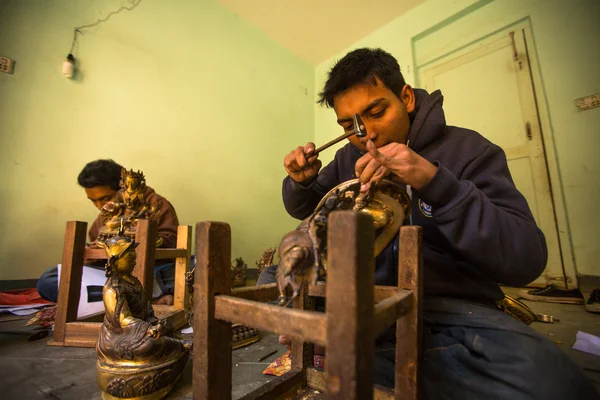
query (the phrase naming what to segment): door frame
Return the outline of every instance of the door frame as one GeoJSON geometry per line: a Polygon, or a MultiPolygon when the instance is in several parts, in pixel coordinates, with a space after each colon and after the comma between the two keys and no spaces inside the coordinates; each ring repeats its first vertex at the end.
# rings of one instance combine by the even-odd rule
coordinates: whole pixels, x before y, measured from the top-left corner
{"type": "MultiPolygon", "coordinates": [[[[566,208],[564,189],[562,182],[551,120],[540,67],[537,54],[530,18],[526,17],[480,37],[470,42],[436,55],[429,60],[419,65],[415,64],[413,69],[415,86],[420,87],[420,80],[424,69],[450,56],[459,57],[472,51],[478,47],[495,41],[506,35],[511,31],[523,30],[525,39],[526,51],[529,63],[534,98],[537,110],[548,174],[551,197],[554,204],[554,213],[560,251],[564,274],[564,281],[557,278],[550,280],[557,285],[569,289],[577,287],[577,276],[573,250],[573,245],[566,208]]],[[[412,42],[413,55],[417,51],[420,39],[426,36],[435,35],[440,29],[430,29],[425,35],[421,34],[413,37],[412,42]]],[[[459,19],[453,23],[460,23],[459,19]]]]}

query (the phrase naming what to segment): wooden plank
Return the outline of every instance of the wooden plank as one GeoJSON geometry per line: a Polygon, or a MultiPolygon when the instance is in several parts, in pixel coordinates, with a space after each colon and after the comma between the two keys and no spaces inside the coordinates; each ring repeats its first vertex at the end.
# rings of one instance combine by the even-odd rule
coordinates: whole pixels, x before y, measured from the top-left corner
{"type": "Polygon", "coordinates": [[[371,215],[346,211],[338,211],[330,214],[328,224],[328,238],[327,301],[326,305],[327,325],[326,367],[327,375],[327,391],[329,399],[340,400],[373,399],[374,338],[374,260],[373,256],[374,236],[373,221],[371,215]]]}
{"type": "Polygon", "coordinates": [[[67,322],[76,321],[80,296],[86,238],[87,223],[80,221],[68,221],[66,226],[63,249],[62,262],[59,287],[58,291],[57,308],[54,332],[52,342],[64,342],[65,338],[65,327],[67,322]]]}
{"type": "Polygon", "coordinates": [[[303,372],[298,370],[293,370],[280,377],[277,377],[262,386],[240,398],[239,400],[279,400],[290,399],[302,389],[303,372]]]}
{"type": "Polygon", "coordinates": [[[374,385],[374,392],[373,400],[390,400],[394,399],[394,389],[393,389],[378,385],[374,385]]]}
{"type": "Polygon", "coordinates": [[[84,259],[88,260],[103,260],[107,259],[106,251],[102,248],[97,248],[85,247],[84,259]]]}
{"type": "Polygon", "coordinates": [[[264,330],[282,335],[286,335],[294,339],[299,339],[322,345],[326,344],[326,315],[320,312],[302,311],[295,309],[285,308],[274,305],[236,298],[231,296],[220,295],[215,297],[215,318],[231,322],[250,326],[260,330],[264,330]]]}
{"type": "MultiPolygon", "coordinates": [[[[398,288],[394,286],[386,286],[376,285],[374,288],[374,300],[376,303],[381,301],[398,293],[398,288]]],[[[315,286],[311,285],[309,287],[309,296],[316,297],[326,297],[326,283],[322,281],[318,281],[315,286]]]]}
{"type": "Polygon", "coordinates": [[[314,389],[325,392],[326,390],[326,373],[317,369],[313,367],[306,368],[306,376],[307,386],[314,389]]]}
{"type": "MultiPolygon", "coordinates": [[[[188,292],[185,277],[186,272],[188,272],[190,268],[191,250],[191,233],[192,229],[191,226],[182,226],[178,226],[178,227],[176,248],[185,250],[184,254],[177,256],[175,263],[174,294],[174,309],[188,310],[190,306],[190,295],[188,292]]],[[[157,258],[158,256],[158,248],[157,250],[157,258]]]]}
{"type": "Polygon", "coordinates": [[[277,300],[279,295],[277,285],[275,282],[270,284],[263,285],[257,286],[251,286],[235,288],[231,291],[231,296],[238,298],[256,301],[261,302],[265,302],[277,300]]]}
{"type": "Polygon", "coordinates": [[[396,323],[397,320],[412,310],[413,301],[414,297],[412,292],[407,290],[402,290],[393,296],[383,300],[375,305],[374,316],[375,314],[374,329],[375,335],[377,336],[385,331],[389,327],[396,323]]]}
{"type": "MultiPolygon", "coordinates": [[[[306,378],[308,387],[314,389],[324,392],[326,391],[326,373],[317,369],[310,367],[306,369],[306,378]]],[[[373,400],[390,400],[394,398],[393,389],[388,388],[378,385],[374,385],[373,392],[373,400]]]]}
{"type": "Polygon", "coordinates": [[[398,287],[402,289],[409,290],[413,293],[413,302],[410,312],[397,322],[396,339],[395,400],[419,400],[421,395],[422,343],[422,306],[423,282],[422,253],[422,228],[417,226],[403,226],[400,230],[400,243],[398,287]]]}
{"type": "MultiPolygon", "coordinates": [[[[81,321],[70,322],[65,324],[65,340],[61,342],[50,341],[48,344],[54,346],[85,347],[95,347],[102,324],[102,322],[85,322],[81,321]]],[[[187,321],[184,310],[173,310],[173,306],[159,305],[153,305],[156,317],[160,319],[164,318],[171,327],[175,330],[187,325],[187,321]]]]}
{"type": "Polygon", "coordinates": [[[140,219],[137,223],[135,240],[140,243],[136,249],[136,266],[131,274],[139,279],[146,293],[147,299],[152,299],[154,272],[157,231],[157,224],[155,220],[140,219]]]}
{"type": "MultiPolygon", "coordinates": [[[[176,248],[156,248],[154,260],[170,259],[174,259],[180,257],[186,257],[188,254],[188,250],[186,250],[184,246],[180,247],[179,242],[176,248]]],[[[191,252],[191,226],[179,226],[178,229],[182,227],[190,229],[190,246],[189,248],[191,252]]]]}
{"type": "MultiPolygon", "coordinates": [[[[155,260],[164,259],[173,259],[179,257],[185,257],[188,251],[183,247],[179,249],[179,245],[178,248],[172,249],[165,249],[159,248],[155,250],[155,260]]],[[[85,259],[107,259],[105,250],[100,248],[86,248],[85,253],[85,259]]],[[[190,226],[186,227],[191,230],[190,226]]],[[[190,243],[191,241],[191,233],[190,235],[190,243]]],[[[190,250],[191,248],[191,242],[190,244],[190,250]]],[[[136,239],[137,242],[137,236],[136,239]]]]}
{"type": "Polygon", "coordinates": [[[231,399],[232,382],[232,330],[229,322],[216,319],[215,310],[216,306],[215,295],[220,294],[229,294],[231,290],[231,233],[229,224],[215,222],[201,222],[196,225],[196,250],[197,262],[194,279],[194,295],[193,382],[194,400],[226,400],[231,399]]]}
{"type": "Polygon", "coordinates": [[[49,345],[54,346],[83,347],[92,348],[96,347],[96,345],[102,324],[98,322],[70,322],[65,325],[64,331],[65,333],[65,340],[60,342],[54,341],[47,342],[49,345]]]}
{"type": "Polygon", "coordinates": [[[394,286],[383,286],[377,285],[376,287],[375,285],[374,295],[374,299],[375,303],[378,303],[386,299],[396,295],[398,292],[398,288],[394,286]]]}
{"type": "Polygon", "coordinates": [[[186,314],[186,310],[176,309],[172,306],[162,305],[152,305],[155,312],[155,316],[161,320],[163,318],[167,320],[167,324],[171,326],[173,330],[179,329],[187,325],[188,322],[185,316],[186,314]]]}

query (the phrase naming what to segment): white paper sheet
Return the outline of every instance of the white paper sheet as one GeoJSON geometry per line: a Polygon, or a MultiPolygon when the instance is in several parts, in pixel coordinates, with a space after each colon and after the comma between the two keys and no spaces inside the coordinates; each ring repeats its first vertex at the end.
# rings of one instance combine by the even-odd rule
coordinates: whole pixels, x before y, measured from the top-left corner
{"type": "MultiPolygon", "coordinates": [[[[104,312],[104,305],[102,301],[88,303],[88,297],[87,286],[104,286],[107,279],[104,270],[84,266],[83,269],[79,304],[77,316],[78,319],[91,315],[104,312]]],[[[60,278],[60,274],[62,265],[58,264],[58,275],[60,278]]]]}
{"type": "Polygon", "coordinates": [[[573,349],[592,354],[600,357],[600,337],[599,337],[580,331],[579,330],[576,336],[576,341],[573,347],[573,349]]]}
{"type": "Polygon", "coordinates": [[[12,306],[10,305],[0,305],[0,312],[8,312],[18,316],[29,315],[36,313],[39,310],[54,304],[31,304],[29,305],[12,306]]]}

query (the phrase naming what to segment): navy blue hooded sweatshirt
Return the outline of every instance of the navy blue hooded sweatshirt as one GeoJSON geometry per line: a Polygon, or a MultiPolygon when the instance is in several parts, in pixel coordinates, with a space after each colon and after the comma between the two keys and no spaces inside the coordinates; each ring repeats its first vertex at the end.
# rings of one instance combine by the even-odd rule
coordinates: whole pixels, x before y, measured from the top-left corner
{"type": "MultiPolygon", "coordinates": [[[[424,294],[489,302],[500,300],[504,296],[498,285],[522,286],[532,281],[540,275],[547,263],[547,250],[544,236],[537,226],[524,197],[514,186],[503,150],[474,131],[447,125],[442,107],[443,97],[439,90],[429,95],[425,90],[415,89],[416,107],[410,115],[411,125],[408,138],[410,148],[438,167],[436,175],[421,189],[412,192],[412,224],[423,226],[424,294]]],[[[334,160],[325,167],[314,180],[307,185],[298,184],[288,176],[283,180],[283,198],[286,209],[291,216],[300,219],[308,217],[325,194],[339,183],[355,178],[354,165],[363,154],[349,143],[336,152],[334,160]]],[[[375,276],[376,285],[397,285],[398,235],[377,258],[375,276]]]]}

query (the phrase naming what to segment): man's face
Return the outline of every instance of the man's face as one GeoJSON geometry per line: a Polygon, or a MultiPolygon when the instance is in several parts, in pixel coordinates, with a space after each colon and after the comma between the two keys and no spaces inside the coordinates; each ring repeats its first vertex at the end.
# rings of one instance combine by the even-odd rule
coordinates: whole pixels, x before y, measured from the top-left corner
{"type": "Polygon", "coordinates": [[[378,148],[392,142],[405,143],[407,138],[410,126],[409,113],[414,110],[414,92],[410,86],[405,85],[399,98],[377,78],[377,84],[359,84],[352,87],[334,97],[334,107],[339,125],[343,127],[345,132],[351,132],[353,128],[352,118],[354,114],[359,114],[365,126],[368,137],[360,138],[354,135],[349,137],[349,141],[362,151],[367,152],[366,143],[369,138],[378,148]]]}
{"type": "Polygon", "coordinates": [[[113,201],[115,197],[117,192],[109,186],[98,186],[90,188],[84,188],[87,196],[90,201],[94,204],[94,206],[100,210],[108,201],[113,201]]]}

